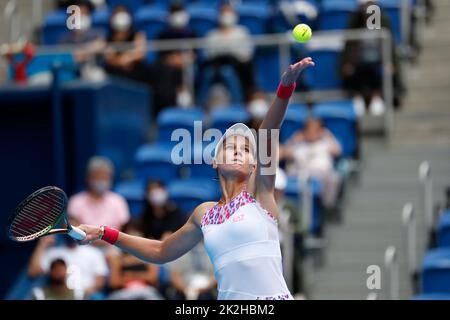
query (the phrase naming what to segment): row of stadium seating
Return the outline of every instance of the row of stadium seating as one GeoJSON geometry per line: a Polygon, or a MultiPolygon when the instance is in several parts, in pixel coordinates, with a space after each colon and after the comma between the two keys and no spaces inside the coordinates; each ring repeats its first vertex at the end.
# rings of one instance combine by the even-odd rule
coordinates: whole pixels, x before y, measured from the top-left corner
{"type": "MultiPolygon", "coordinates": [[[[201,141],[202,133],[209,128],[219,129],[222,133],[231,125],[237,122],[247,122],[250,118],[243,106],[229,106],[212,111],[208,118],[200,108],[190,109],[169,108],[162,111],[157,120],[158,136],[155,142],[141,146],[137,151],[135,157],[135,180],[119,183],[115,190],[127,199],[132,215],[137,216],[142,212],[143,205],[145,198],[145,183],[149,180],[160,180],[167,184],[170,196],[187,216],[197,205],[220,195],[218,182],[213,181],[216,176],[216,171],[205,160],[212,157],[212,153],[215,141],[211,142],[211,146],[201,141]],[[171,141],[172,132],[177,129],[184,129],[190,140],[185,144],[192,152],[180,149],[179,153],[175,152],[174,145],[187,142],[183,140],[171,141]],[[178,165],[174,163],[174,153],[185,161],[178,165]],[[199,128],[195,122],[205,120],[201,123],[210,123],[207,127],[199,128]]],[[[312,115],[323,120],[325,126],[337,137],[343,148],[342,159],[353,158],[357,145],[357,121],[351,101],[344,100],[333,102],[321,103],[314,106],[311,113],[305,105],[294,104],[290,105],[283,123],[281,131],[281,141],[285,142],[295,131],[302,128],[308,116],[312,115]]],[[[319,181],[311,179],[309,183],[313,201],[311,214],[310,227],[311,234],[318,234],[323,221],[320,204],[321,185],[319,181]]],[[[287,196],[300,203],[301,181],[290,177],[286,192],[287,196]]],[[[181,134],[173,139],[181,138],[181,134]]]]}
{"type": "MultiPolygon", "coordinates": [[[[269,33],[279,30],[288,30],[292,27],[282,14],[279,9],[274,9],[273,5],[266,1],[241,2],[236,8],[239,15],[239,23],[247,27],[252,34],[262,34],[269,33]]],[[[313,1],[309,1],[317,6],[318,16],[314,21],[303,14],[297,17],[300,21],[310,24],[314,30],[323,30],[346,29],[350,15],[357,9],[357,0],[324,0],[319,5],[313,1]]],[[[136,0],[131,6],[134,15],[135,29],[144,31],[149,39],[154,39],[163,29],[167,24],[168,8],[169,2],[162,1],[151,4],[140,3],[136,0]]],[[[203,36],[209,31],[217,26],[218,16],[218,6],[208,1],[187,4],[186,8],[190,16],[190,26],[199,36],[203,36]]],[[[50,13],[45,17],[42,35],[42,42],[47,45],[56,44],[63,34],[69,31],[66,27],[67,14],[65,10],[57,10],[50,13]]],[[[379,5],[385,10],[389,17],[394,31],[394,36],[397,43],[401,42],[401,0],[378,0],[379,5]]],[[[109,19],[113,7],[124,2],[122,1],[110,1],[109,7],[93,12],[93,26],[107,31],[109,19]]]]}

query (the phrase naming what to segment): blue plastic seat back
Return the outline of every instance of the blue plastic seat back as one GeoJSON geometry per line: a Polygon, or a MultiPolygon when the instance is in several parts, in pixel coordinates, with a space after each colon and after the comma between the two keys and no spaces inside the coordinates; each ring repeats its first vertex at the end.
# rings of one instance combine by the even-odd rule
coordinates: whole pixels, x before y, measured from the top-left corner
{"type": "Polygon", "coordinates": [[[248,29],[250,33],[255,35],[262,34],[266,33],[267,28],[267,24],[271,13],[271,8],[268,4],[263,2],[257,3],[246,3],[244,2],[237,6],[237,12],[239,16],[239,24],[244,26],[248,29]]]}
{"type": "Polygon", "coordinates": [[[354,157],[357,147],[357,119],[353,108],[353,104],[351,100],[343,100],[341,101],[320,103],[316,105],[313,110],[313,115],[323,121],[325,127],[331,131],[341,145],[342,149],[342,157],[354,157]]]}
{"type": "Polygon", "coordinates": [[[135,160],[136,175],[138,179],[146,181],[149,179],[158,180],[162,181],[166,183],[179,177],[179,173],[180,165],[175,164],[172,157],[173,144],[167,143],[157,143],[155,144],[147,144],[140,147],[136,153],[135,160]]]}
{"type": "Polygon", "coordinates": [[[340,30],[347,29],[350,17],[352,13],[356,11],[357,7],[357,2],[353,0],[323,0],[320,9],[318,26],[318,30],[333,30],[337,29],[340,30]]]}
{"type": "Polygon", "coordinates": [[[204,202],[209,201],[218,201],[220,194],[220,188],[218,182],[207,179],[195,178],[191,178],[193,179],[171,181],[168,185],[168,190],[170,198],[174,201],[185,215],[190,215],[195,208],[195,207],[204,202]]]}
{"type": "Polygon", "coordinates": [[[133,217],[138,217],[142,212],[144,207],[145,197],[145,180],[134,180],[130,181],[126,181],[118,183],[113,190],[125,198],[127,202],[129,207],[130,213],[133,217]]]}
{"type": "Polygon", "coordinates": [[[281,127],[280,136],[280,143],[285,143],[297,130],[302,130],[304,126],[308,116],[308,110],[306,105],[298,104],[290,104],[288,108],[284,119],[281,127]]]}
{"type": "Polygon", "coordinates": [[[240,104],[225,106],[214,109],[211,113],[210,119],[211,123],[210,128],[218,129],[223,133],[231,126],[236,123],[245,123],[250,120],[250,116],[246,109],[244,105],[240,104]]]}
{"type": "Polygon", "coordinates": [[[187,6],[187,11],[190,16],[190,20],[189,24],[196,33],[198,37],[204,37],[208,32],[217,27],[218,13],[217,9],[206,3],[194,3],[196,4],[191,4],[187,6]]]}
{"type": "Polygon", "coordinates": [[[166,27],[167,23],[168,12],[160,6],[148,5],[140,8],[136,11],[135,18],[135,22],[137,30],[145,32],[148,39],[155,39],[163,30],[166,27]]]}
{"type": "Polygon", "coordinates": [[[450,293],[450,249],[446,248],[442,248],[429,251],[424,258],[422,266],[422,275],[421,279],[422,293],[450,293]]]}
{"type": "Polygon", "coordinates": [[[450,249],[450,209],[442,213],[442,214],[439,220],[437,230],[437,241],[438,247],[449,247],[450,249]]]}
{"type": "Polygon", "coordinates": [[[66,27],[66,22],[69,16],[66,12],[66,10],[56,10],[47,14],[44,20],[42,30],[41,40],[44,45],[58,44],[63,36],[71,31],[66,27]]]}
{"type": "Polygon", "coordinates": [[[178,129],[183,130],[187,130],[193,139],[194,135],[194,127],[197,121],[197,126],[201,126],[204,130],[203,126],[203,122],[199,123],[198,121],[203,121],[204,117],[204,113],[201,109],[197,107],[188,109],[184,109],[177,107],[170,107],[161,111],[158,116],[157,121],[159,130],[158,133],[158,141],[163,142],[167,142],[171,141],[171,137],[173,132],[178,129]]]}

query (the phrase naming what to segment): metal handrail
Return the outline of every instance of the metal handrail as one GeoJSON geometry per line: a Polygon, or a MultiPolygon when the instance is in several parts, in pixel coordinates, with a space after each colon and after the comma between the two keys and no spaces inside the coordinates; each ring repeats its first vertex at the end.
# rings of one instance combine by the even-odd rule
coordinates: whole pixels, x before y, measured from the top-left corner
{"type": "Polygon", "coordinates": [[[389,273],[388,279],[389,279],[388,283],[388,288],[387,297],[391,300],[399,300],[399,274],[398,259],[396,250],[395,246],[389,246],[385,252],[385,263],[386,273],[389,273]]]}
{"type": "Polygon", "coordinates": [[[433,184],[431,176],[431,169],[430,165],[428,161],[424,161],[420,164],[418,172],[419,180],[422,185],[421,196],[423,208],[423,212],[425,221],[425,228],[427,232],[431,232],[434,228],[433,205],[433,184]]]}
{"type": "Polygon", "coordinates": [[[408,261],[408,268],[412,277],[417,271],[417,221],[412,203],[406,203],[403,208],[402,213],[402,221],[405,228],[406,234],[407,253],[408,261]]]}
{"type": "MultiPolygon", "coordinates": [[[[392,76],[393,68],[393,61],[391,56],[392,48],[392,36],[389,30],[385,29],[377,30],[357,29],[355,30],[346,30],[316,31],[313,39],[308,42],[305,46],[311,48],[315,46],[321,46],[326,43],[327,45],[334,40],[341,43],[348,40],[373,39],[380,39],[382,44],[383,86],[383,93],[385,98],[386,108],[384,119],[384,128],[388,138],[394,127],[394,113],[393,109],[394,101],[392,76]]],[[[291,53],[289,47],[297,43],[292,38],[290,32],[285,33],[258,35],[251,35],[251,43],[256,47],[278,46],[280,55],[279,57],[280,73],[291,63],[291,53]]],[[[145,48],[146,52],[154,52],[170,50],[197,50],[209,47],[204,38],[191,38],[189,39],[159,40],[152,40],[148,42],[145,48]]],[[[50,46],[37,46],[36,51],[40,54],[60,54],[75,51],[80,49],[80,45],[62,45],[50,46]]],[[[184,71],[184,75],[185,86],[192,89],[194,81],[192,69],[193,65],[189,63],[184,71]]],[[[128,49],[131,43],[120,43],[116,44],[108,44],[111,48],[122,49],[128,49]]],[[[301,94],[308,98],[314,95],[318,91],[301,94]]]]}

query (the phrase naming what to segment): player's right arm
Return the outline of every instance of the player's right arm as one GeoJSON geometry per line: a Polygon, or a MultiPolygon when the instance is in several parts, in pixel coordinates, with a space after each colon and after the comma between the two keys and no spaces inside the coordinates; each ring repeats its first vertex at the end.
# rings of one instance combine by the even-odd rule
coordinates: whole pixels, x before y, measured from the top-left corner
{"type": "MultiPolygon", "coordinates": [[[[206,202],[196,207],[194,211],[186,223],[178,230],[162,241],[149,239],[141,237],[129,235],[125,233],[120,232],[115,245],[124,251],[129,253],[146,262],[157,264],[163,264],[174,260],[180,257],[186,253],[201,241],[203,237],[199,222],[201,217],[211,206],[211,202],[206,202]]],[[[86,232],[86,239],[82,241],[83,244],[100,239],[100,228],[95,226],[81,225],[78,227],[86,232]]]]}

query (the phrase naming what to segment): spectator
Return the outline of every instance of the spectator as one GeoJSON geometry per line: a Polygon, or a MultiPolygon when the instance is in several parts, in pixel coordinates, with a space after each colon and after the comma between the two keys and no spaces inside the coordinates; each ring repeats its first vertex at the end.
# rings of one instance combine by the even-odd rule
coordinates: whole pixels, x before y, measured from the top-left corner
{"type": "Polygon", "coordinates": [[[249,128],[257,130],[261,124],[269,108],[269,104],[267,100],[264,92],[259,90],[254,90],[251,94],[247,103],[247,109],[249,113],[251,118],[248,124],[249,128]]]}
{"type": "MultiPolygon", "coordinates": [[[[367,104],[370,112],[374,115],[382,115],[385,111],[385,103],[382,96],[382,59],[381,40],[373,38],[371,39],[351,40],[347,41],[341,59],[340,71],[343,81],[344,88],[353,96],[356,113],[361,117],[365,112],[367,104]]],[[[367,7],[375,3],[375,0],[359,0],[359,9],[351,15],[349,22],[349,29],[361,29],[367,27],[367,20],[370,16],[367,12],[367,7]]],[[[400,76],[399,65],[395,48],[395,44],[392,39],[392,51],[391,53],[393,64],[392,66],[395,98],[395,106],[400,105],[400,101],[404,90],[400,80],[400,76]]],[[[388,17],[382,11],[381,20],[381,27],[392,30],[388,17]]]]}
{"type": "MultiPolygon", "coordinates": [[[[155,287],[159,285],[159,267],[156,265],[146,263],[131,255],[125,252],[124,252],[117,256],[115,260],[119,267],[114,269],[118,271],[111,273],[111,287],[118,290],[109,295],[108,299],[115,300],[160,300],[163,298],[155,287]]],[[[136,226],[130,223],[123,230],[130,235],[143,236],[142,231],[136,226]]]]}
{"type": "Polygon", "coordinates": [[[133,28],[133,23],[132,16],[125,6],[119,5],[114,10],[111,16],[109,24],[109,34],[107,40],[112,46],[107,48],[104,55],[105,61],[105,71],[112,75],[126,78],[144,83],[148,83],[149,79],[149,71],[144,61],[146,53],[146,35],[142,32],[136,32],[133,28]],[[114,44],[118,44],[122,48],[114,48],[114,44]]]}
{"type": "Polygon", "coordinates": [[[92,28],[92,19],[91,14],[94,8],[91,2],[87,0],[79,0],[75,2],[80,8],[80,29],[74,29],[63,37],[60,42],[62,44],[67,44],[80,45],[81,47],[77,49],[74,54],[75,60],[79,63],[84,63],[92,60],[105,48],[104,34],[101,30],[92,28]]]}
{"type": "Polygon", "coordinates": [[[128,222],[130,217],[128,206],[125,199],[120,195],[114,192],[110,191],[113,179],[114,169],[113,165],[109,159],[103,157],[95,156],[89,160],[87,168],[87,190],[74,195],[70,199],[68,205],[68,212],[69,216],[75,218],[82,224],[109,225],[120,230],[124,224],[128,222]]]}
{"type": "MultiPolygon", "coordinates": [[[[100,296],[105,284],[108,268],[102,252],[93,246],[89,245],[81,246],[76,243],[76,241],[69,237],[65,237],[65,243],[60,246],[52,246],[55,242],[55,236],[48,236],[40,239],[33,253],[29,264],[28,271],[29,276],[33,278],[39,277],[48,273],[52,262],[56,259],[60,259],[64,260],[67,266],[67,272],[68,276],[66,280],[67,288],[75,291],[74,294],[78,297],[83,297],[86,299],[96,299],[100,296]]],[[[62,270],[56,270],[55,273],[58,273],[62,270]]]]}
{"type": "Polygon", "coordinates": [[[141,215],[143,229],[145,237],[149,237],[155,239],[160,239],[164,236],[175,231],[183,225],[185,221],[180,211],[175,203],[169,200],[168,192],[163,184],[159,181],[150,181],[147,186],[147,197],[144,209],[141,215]]]}
{"type": "Polygon", "coordinates": [[[303,272],[304,244],[303,240],[305,232],[301,216],[300,208],[289,199],[285,197],[285,190],[287,186],[287,177],[285,171],[278,167],[276,174],[274,196],[280,213],[278,221],[279,221],[280,241],[283,255],[287,256],[287,251],[291,252],[290,256],[292,260],[292,264],[288,265],[285,263],[289,260],[284,259],[285,264],[284,267],[285,273],[287,276],[289,268],[292,268],[291,280],[292,282],[292,290],[298,295],[305,295],[305,290],[303,272]]]}
{"type": "Polygon", "coordinates": [[[76,299],[75,292],[73,289],[69,289],[66,284],[67,266],[64,260],[59,257],[51,262],[50,266],[49,277],[47,283],[41,287],[37,287],[33,288],[32,297],[33,300],[72,300],[76,299]]]}
{"type": "Polygon", "coordinates": [[[250,91],[254,86],[254,81],[252,60],[254,53],[254,49],[249,31],[245,26],[237,25],[238,17],[232,5],[225,3],[220,7],[219,24],[218,28],[210,31],[206,36],[206,55],[207,59],[204,68],[212,68],[218,72],[222,66],[231,66],[237,74],[240,80],[242,89],[247,101],[250,91]]]}
{"type": "Polygon", "coordinates": [[[195,32],[189,27],[189,15],[184,8],[182,4],[178,3],[173,3],[175,4],[171,4],[169,11],[168,26],[159,34],[157,38],[161,40],[173,39],[177,39],[196,38],[197,36],[195,32]]]}
{"type": "Polygon", "coordinates": [[[217,297],[217,284],[212,267],[209,261],[207,254],[203,245],[199,244],[182,257],[166,265],[172,273],[180,277],[179,281],[185,284],[184,289],[184,294],[188,300],[215,300],[217,297]]]}
{"type": "Polygon", "coordinates": [[[304,130],[296,132],[287,142],[280,152],[280,159],[285,159],[291,162],[287,167],[288,175],[303,178],[306,176],[315,178],[321,181],[323,184],[322,202],[327,209],[335,208],[341,182],[340,176],[334,169],[334,159],[341,155],[341,146],[331,132],[324,128],[320,120],[311,118],[306,122],[304,130]]]}

